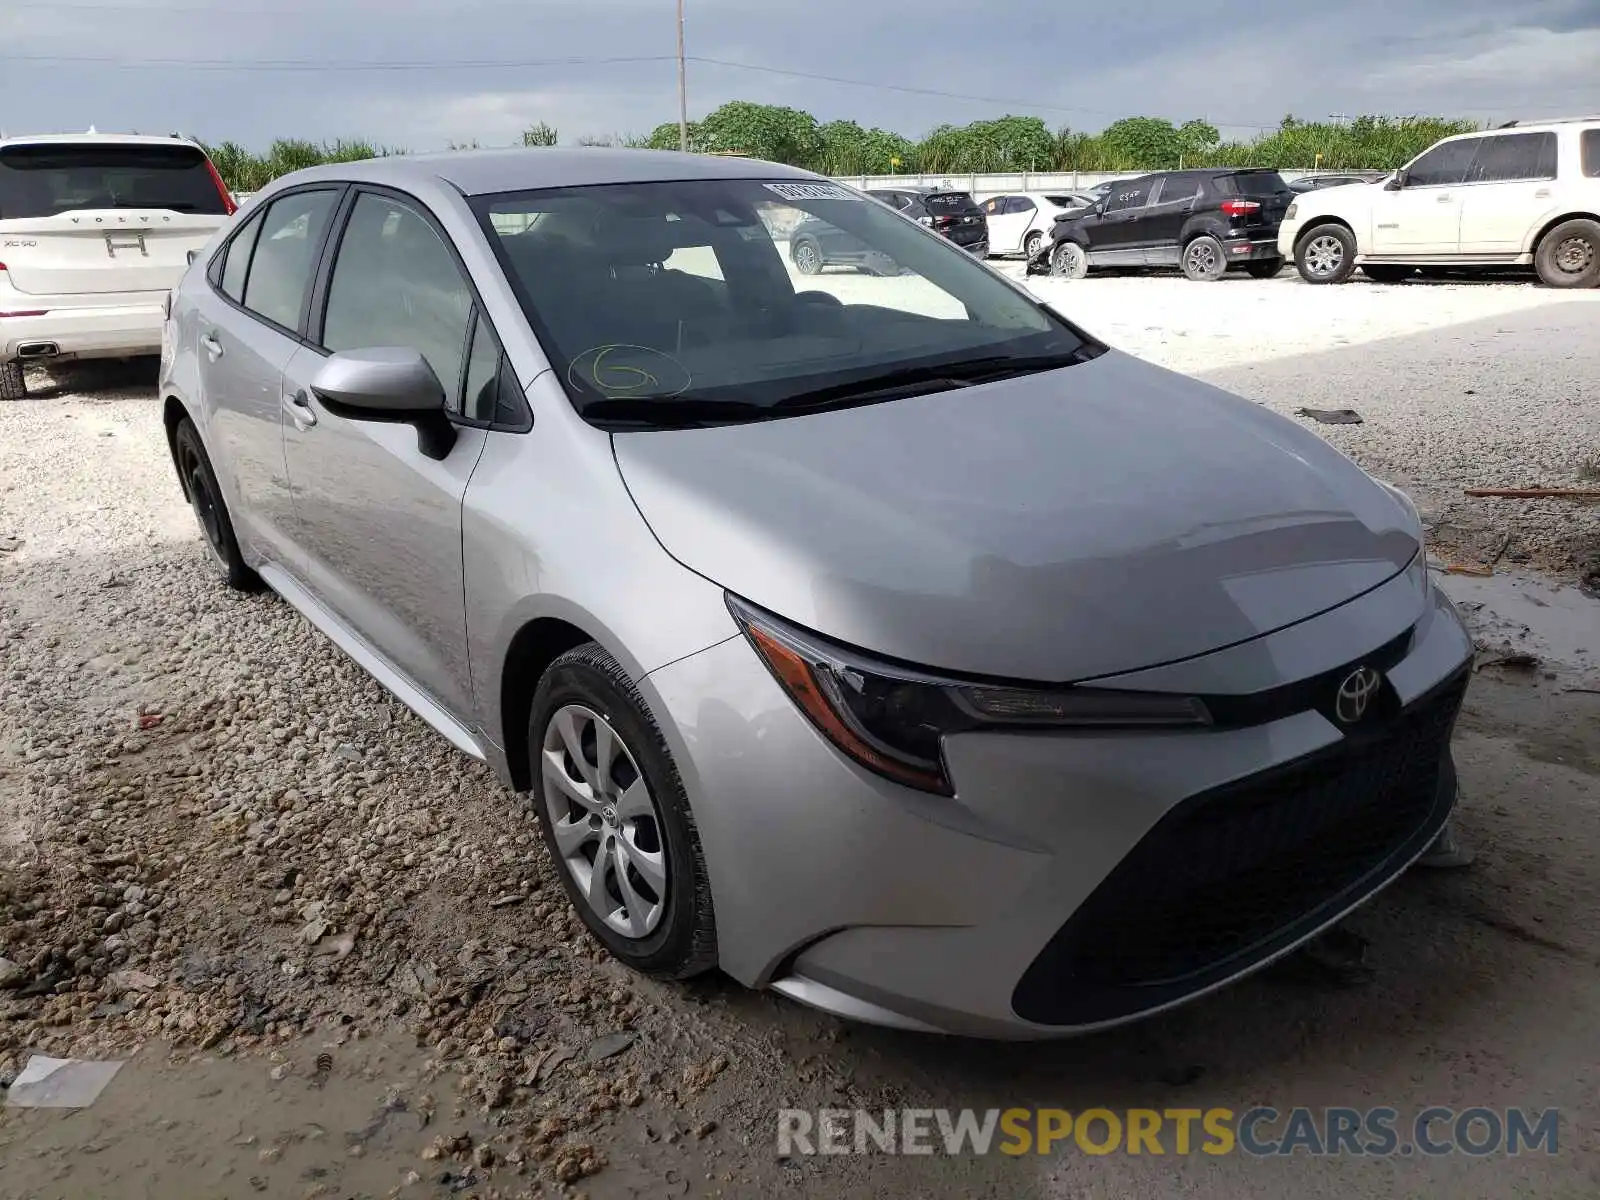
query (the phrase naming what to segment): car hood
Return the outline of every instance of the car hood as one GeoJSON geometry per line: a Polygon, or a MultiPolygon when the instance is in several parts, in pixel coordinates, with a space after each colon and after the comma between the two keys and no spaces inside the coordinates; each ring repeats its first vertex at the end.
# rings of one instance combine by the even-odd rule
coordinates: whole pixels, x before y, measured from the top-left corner
{"type": "Polygon", "coordinates": [[[1420,549],[1414,510],[1309,431],[1244,399],[1113,351],[1071,368],[891,402],[743,425],[614,434],[617,464],[642,515],[666,551],[691,569],[761,607],[826,636],[885,657],[959,673],[1025,680],[1068,682],[1160,664],[1249,640],[1341,604],[1396,576],[1420,549]]]}

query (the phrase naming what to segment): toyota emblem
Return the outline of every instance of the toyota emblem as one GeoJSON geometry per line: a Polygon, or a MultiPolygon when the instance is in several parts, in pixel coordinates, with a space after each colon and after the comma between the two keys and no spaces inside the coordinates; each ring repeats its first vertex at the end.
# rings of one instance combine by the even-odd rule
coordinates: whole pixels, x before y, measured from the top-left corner
{"type": "Polygon", "coordinates": [[[1364,665],[1357,668],[1344,678],[1339,685],[1335,700],[1335,715],[1342,724],[1354,725],[1364,717],[1382,684],[1382,676],[1373,668],[1364,665]]]}

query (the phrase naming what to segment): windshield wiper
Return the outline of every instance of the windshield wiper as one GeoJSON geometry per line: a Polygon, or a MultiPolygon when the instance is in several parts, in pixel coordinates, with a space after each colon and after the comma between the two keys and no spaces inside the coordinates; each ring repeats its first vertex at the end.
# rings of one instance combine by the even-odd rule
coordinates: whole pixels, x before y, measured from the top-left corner
{"type": "Polygon", "coordinates": [[[741,400],[715,400],[687,398],[612,397],[591,400],[582,407],[582,414],[585,418],[648,427],[692,428],[712,424],[753,420],[770,411],[769,406],[741,400]]]}
{"type": "Polygon", "coordinates": [[[896,369],[855,381],[831,385],[794,394],[777,403],[774,407],[789,411],[836,405],[862,404],[946,390],[1079,364],[1094,356],[1087,346],[1068,352],[1033,356],[992,355],[946,363],[896,369]]]}

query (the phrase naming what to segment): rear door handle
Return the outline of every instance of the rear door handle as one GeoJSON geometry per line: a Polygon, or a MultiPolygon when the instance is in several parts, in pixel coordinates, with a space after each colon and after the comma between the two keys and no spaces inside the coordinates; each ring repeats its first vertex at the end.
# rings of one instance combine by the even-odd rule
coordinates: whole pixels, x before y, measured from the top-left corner
{"type": "Polygon", "coordinates": [[[1538,188],[1534,194],[1535,198],[1542,199],[1550,198],[1551,192],[1550,188],[1538,188]]]}
{"type": "Polygon", "coordinates": [[[225,349],[212,333],[206,333],[200,339],[201,345],[211,361],[215,361],[223,355],[225,349]]]}
{"type": "Polygon", "coordinates": [[[282,403],[283,409],[298,430],[304,431],[316,425],[317,417],[304,390],[300,390],[292,395],[284,395],[282,403]]]}
{"type": "Polygon", "coordinates": [[[1436,197],[1436,203],[1448,203],[1452,202],[1453,198],[1450,194],[1442,194],[1436,197]]]}

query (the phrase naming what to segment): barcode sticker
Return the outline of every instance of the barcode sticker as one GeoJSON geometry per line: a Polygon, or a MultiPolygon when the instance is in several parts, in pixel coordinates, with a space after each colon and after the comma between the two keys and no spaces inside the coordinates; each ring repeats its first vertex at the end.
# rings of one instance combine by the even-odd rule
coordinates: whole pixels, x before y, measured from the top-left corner
{"type": "Polygon", "coordinates": [[[770,183],[765,185],[768,190],[784,199],[792,201],[817,200],[861,200],[862,197],[838,185],[825,183],[796,183],[788,184],[770,183]]]}

